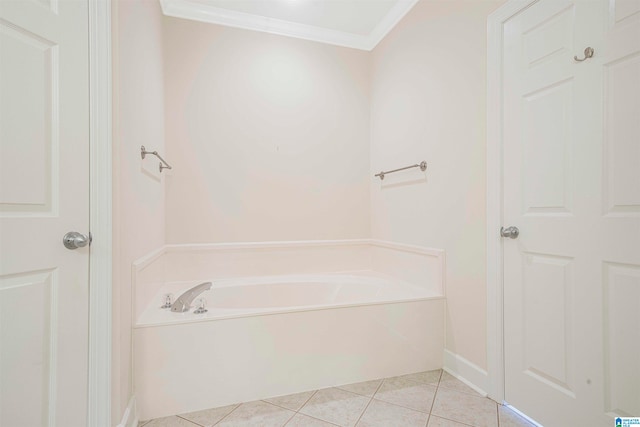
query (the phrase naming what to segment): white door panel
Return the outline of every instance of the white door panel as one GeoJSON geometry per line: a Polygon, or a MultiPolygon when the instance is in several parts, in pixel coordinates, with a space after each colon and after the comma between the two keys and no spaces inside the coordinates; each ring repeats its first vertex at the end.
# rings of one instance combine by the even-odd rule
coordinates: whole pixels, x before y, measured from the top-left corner
{"type": "Polygon", "coordinates": [[[71,252],[62,246],[62,235],[71,230],[89,233],[88,34],[87,3],[82,1],[33,0],[1,0],[0,5],[0,426],[84,426],[86,422],[88,303],[88,247],[71,252]]]}
{"type": "Polygon", "coordinates": [[[541,0],[508,21],[504,29],[504,90],[503,215],[506,226],[516,225],[521,230],[518,240],[504,240],[505,400],[548,427],[573,425],[596,426],[612,425],[614,416],[640,415],[640,363],[638,344],[640,340],[637,311],[627,310],[631,304],[639,304],[640,286],[640,155],[640,8],[637,1],[578,0],[574,1],[541,0]],[[582,62],[574,60],[574,55],[581,59],[587,46],[594,48],[596,55],[582,62]]]}

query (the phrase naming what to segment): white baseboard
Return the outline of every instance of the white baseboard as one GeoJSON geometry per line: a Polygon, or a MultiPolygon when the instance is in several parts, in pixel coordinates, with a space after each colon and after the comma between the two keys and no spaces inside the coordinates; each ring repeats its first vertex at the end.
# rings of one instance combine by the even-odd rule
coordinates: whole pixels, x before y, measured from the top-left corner
{"type": "Polygon", "coordinates": [[[137,411],[136,402],[135,396],[132,396],[126,409],[124,413],[121,422],[116,427],[137,427],[138,423],[139,423],[137,411]]]}
{"type": "Polygon", "coordinates": [[[466,359],[446,349],[444,351],[444,370],[476,391],[482,395],[487,397],[488,373],[466,359]]]}

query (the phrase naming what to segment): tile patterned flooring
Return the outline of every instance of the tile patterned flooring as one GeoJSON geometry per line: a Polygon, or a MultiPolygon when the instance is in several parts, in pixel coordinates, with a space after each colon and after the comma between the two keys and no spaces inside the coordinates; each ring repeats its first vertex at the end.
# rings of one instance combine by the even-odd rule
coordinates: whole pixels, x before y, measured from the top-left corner
{"type": "Polygon", "coordinates": [[[380,426],[391,427],[532,427],[534,426],[508,409],[487,398],[483,397],[460,381],[442,370],[437,370],[324,389],[200,411],[186,414],[140,422],[138,427],[206,427],[255,426],[264,427],[277,426],[330,427],[341,426],[376,427],[380,426]]]}

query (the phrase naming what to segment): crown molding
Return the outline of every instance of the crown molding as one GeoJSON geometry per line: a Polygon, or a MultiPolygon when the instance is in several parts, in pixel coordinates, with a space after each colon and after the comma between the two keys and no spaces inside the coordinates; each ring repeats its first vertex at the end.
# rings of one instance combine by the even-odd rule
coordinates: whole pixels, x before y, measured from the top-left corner
{"type": "Polygon", "coordinates": [[[376,27],[367,36],[308,25],[210,6],[203,3],[198,3],[187,0],[159,0],[163,11],[164,15],[244,29],[297,38],[367,51],[372,50],[391,30],[419,0],[410,0],[400,1],[394,5],[376,27]]]}
{"type": "Polygon", "coordinates": [[[400,1],[396,3],[368,36],[370,46],[367,50],[373,50],[384,38],[400,21],[418,2],[420,0],[408,0],[406,1],[400,1]]]}

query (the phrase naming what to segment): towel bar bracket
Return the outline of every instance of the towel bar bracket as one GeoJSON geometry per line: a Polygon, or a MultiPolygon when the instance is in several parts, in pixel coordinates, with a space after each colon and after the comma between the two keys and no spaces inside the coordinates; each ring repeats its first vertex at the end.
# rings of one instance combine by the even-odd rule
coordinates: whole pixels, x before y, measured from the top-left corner
{"type": "Polygon", "coordinates": [[[164,169],[172,169],[172,167],[159,155],[157,151],[147,151],[144,145],[142,145],[141,148],[141,159],[145,159],[146,155],[148,154],[156,156],[160,161],[159,166],[159,170],[160,174],[164,169]]]}

